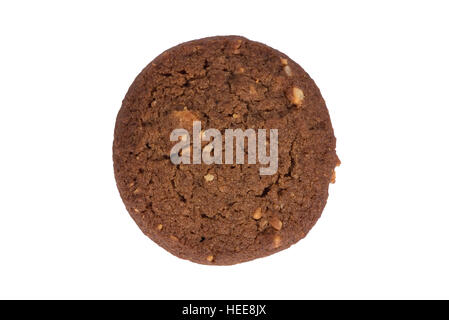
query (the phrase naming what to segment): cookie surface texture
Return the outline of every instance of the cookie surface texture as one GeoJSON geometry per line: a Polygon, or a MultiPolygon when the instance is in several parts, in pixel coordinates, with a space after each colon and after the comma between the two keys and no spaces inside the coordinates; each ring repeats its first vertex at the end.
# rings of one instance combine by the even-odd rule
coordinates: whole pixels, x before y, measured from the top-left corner
{"type": "MultiPolygon", "coordinates": [[[[190,41],[167,50],[151,62],[137,77],[127,92],[116,120],[113,148],[114,170],[118,189],[128,211],[145,235],[174,255],[197,263],[215,265],[231,265],[270,255],[287,248],[304,238],[320,217],[327,200],[329,183],[335,180],[335,167],[339,162],[335,151],[336,141],[326,105],[317,86],[301,67],[284,54],[263,44],[236,36],[222,36],[190,41]],[[265,152],[269,157],[274,138],[269,133],[277,130],[277,149],[275,171],[270,174],[261,174],[261,169],[270,165],[256,159],[256,163],[249,161],[249,135],[244,142],[244,163],[226,163],[226,130],[253,129],[259,142],[262,138],[256,134],[265,129],[267,143],[265,152]],[[223,163],[206,163],[204,159],[193,163],[194,123],[201,125],[200,140],[206,130],[211,128],[222,135],[220,147],[216,144],[210,155],[216,155],[221,148],[223,163]],[[174,163],[171,151],[180,140],[191,144],[176,155],[180,157],[189,156],[190,162],[174,163]],[[184,129],[188,134],[173,141],[169,138],[175,129],[184,129]]],[[[201,156],[211,150],[205,138],[199,141],[201,156]]],[[[233,152],[236,158],[238,151],[236,142],[233,152]]]]}

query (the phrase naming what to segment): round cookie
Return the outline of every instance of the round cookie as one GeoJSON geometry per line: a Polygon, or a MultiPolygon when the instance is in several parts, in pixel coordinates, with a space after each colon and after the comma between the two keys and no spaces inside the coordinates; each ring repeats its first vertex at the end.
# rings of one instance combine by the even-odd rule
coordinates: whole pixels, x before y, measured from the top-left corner
{"type": "MultiPolygon", "coordinates": [[[[125,97],[117,118],[114,136],[113,152],[114,168],[118,189],[129,213],[144,233],[159,245],[178,257],[202,264],[230,265],[266,256],[287,248],[304,237],[320,217],[327,200],[329,183],[335,180],[334,167],[340,163],[335,151],[336,142],[326,105],[315,83],[303,69],[284,54],[265,45],[237,36],[223,36],[190,41],[167,50],[151,62],[136,78],[125,97]],[[194,120],[203,130],[214,128],[225,136],[226,129],[265,129],[268,137],[271,129],[278,129],[278,169],[272,174],[262,175],[259,168],[268,166],[260,163],[227,164],[187,163],[174,164],[170,153],[179,140],[171,141],[170,136],[174,129],[184,128],[192,135],[194,120]]],[[[177,155],[194,154],[191,147],[177,155]]],[[[225,143],[223,142],[223,160],[225,156],[225,143]]]]}

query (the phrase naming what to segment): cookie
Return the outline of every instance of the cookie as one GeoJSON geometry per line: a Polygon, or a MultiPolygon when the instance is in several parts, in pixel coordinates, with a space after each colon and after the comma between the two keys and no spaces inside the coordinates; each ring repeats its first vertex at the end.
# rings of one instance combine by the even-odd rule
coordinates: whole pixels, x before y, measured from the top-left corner
{"type": "Polygon", "coordinates": [[[156,243],[178,257],[202,264],[219,265],[231,265],[270,255],[287,248],[304,238],[320,217],[327,200],[329,183],[335,180],[335,166],[340,163],[335,151],[336,141],[327,108],[318,88],[306,72],[286,55],[263,44],[237,36],[220,36],[186,42],[164,52],[155,59],[138,75],[124,98],[115,126],[113,149],[114,170],[118,189],[128,211],[142,231],[156,243]]]}

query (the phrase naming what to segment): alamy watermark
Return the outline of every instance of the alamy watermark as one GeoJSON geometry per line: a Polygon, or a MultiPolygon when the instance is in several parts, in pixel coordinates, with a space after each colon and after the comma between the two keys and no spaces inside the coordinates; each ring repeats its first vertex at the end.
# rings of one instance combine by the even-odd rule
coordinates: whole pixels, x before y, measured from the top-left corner
{"type": "Polygon", "coordinates": [[[224,164],[245,164],[245,139],[247,142],[247,164],[254,164],[258,163],[265,166],[260,166],[259,171],[260,175],[272,175],[276,173],[278,169],[278,129],[269,129],[269,143],[267,141],[267,129],[261,129],[255,130],[250,128],[245,130],[239,129],[226,129],[224,135],[224,149],[223,146],[223,138],[220,131],[212,128],[202,131],[201,125],[201,121],[193,121],[193,128],[192,141],[189,133],[186,129],[180,128],[173,130],[170,135],[170,141],[178,141],[171,150],[170,154],[170,158],[173,164],[223,164],[223,148],[224,150],[224,164]],[[267,155],[267,144],[269,144],[269,153],[267,155]],[[210,142],[203,147],[203,142],[210,142]]]}

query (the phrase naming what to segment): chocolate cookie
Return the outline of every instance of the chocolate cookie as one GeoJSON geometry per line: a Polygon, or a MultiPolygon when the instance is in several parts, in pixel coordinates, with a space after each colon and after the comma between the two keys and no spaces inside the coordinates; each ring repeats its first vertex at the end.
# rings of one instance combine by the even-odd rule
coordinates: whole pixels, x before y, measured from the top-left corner
{"type": "Polygon", "coordinates": [[[184,43],[165,51],[146,67],[136,78],[125,97],[117,118],[114,137],[113,152],[115,175],[120,194],[131,216],[146,235],[162,247],[178,257],[203,264],[226,265],[238,263],[269,255],[287,248],[304,237],[320,217],[327,200],[329,183],[335,180],[334,167],[340,163],[335,151],[336,142],[326,105],[315,83],[301,67],[284,54],[265,45],[237,36],[224,36],[207,38],[184,43]],[[244,139],[239,141],[236,135],[239,131],[245,134],[244,139]]]}

